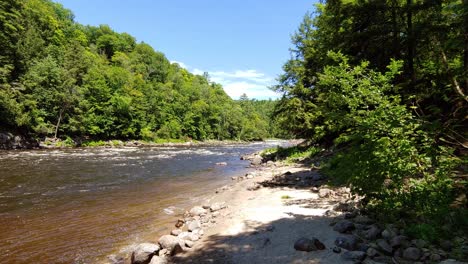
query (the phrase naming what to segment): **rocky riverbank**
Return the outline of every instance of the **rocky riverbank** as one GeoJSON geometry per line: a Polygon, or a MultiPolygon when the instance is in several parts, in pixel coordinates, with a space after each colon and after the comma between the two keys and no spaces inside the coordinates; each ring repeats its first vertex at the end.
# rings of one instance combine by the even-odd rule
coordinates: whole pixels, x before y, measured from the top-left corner
{"type": "Polygon", "coordinates": [[[111,257],[111,263],[238,263],[464,263],[453,259],[458,253],[453,252],[455,243],[462,250],[468,249],[468,242],[464,236],[458,236],[439,245],[433,245],[421,239],[412,239],[396,224],[381,225],[360,210],[360,198],[352,195],[347,187],[330,187],[328,181],[318,170],[296,165],[286,165],[279,162],[265,161],[258,154],[244,157],[250,161],[255,170],[246,175],[232,178],[232,183],[216,190],[213,194],[206,197],[205,203],[190,209],[174,223],[174,230],[158,239],[136,246],[128,256],[111,257]]]}

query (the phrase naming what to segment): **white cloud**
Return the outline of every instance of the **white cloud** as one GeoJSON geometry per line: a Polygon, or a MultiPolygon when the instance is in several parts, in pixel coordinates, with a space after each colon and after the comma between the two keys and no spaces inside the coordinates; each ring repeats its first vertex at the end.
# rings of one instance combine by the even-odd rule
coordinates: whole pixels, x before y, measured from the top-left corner
{"type": "Polygon", "coordinates": [[[192,68],[181,62],[175,61],[171,61],[171,63],[177,63],[182,67],[197,75],[202,75],[207,71],[210,78],[210,81],[218,83],[222,85],[226,93],[233,99],[239,99],[240,96],[245,93],[249,98],[262,99],[268,99],[270,98],[275,99],[281,96],[267,88],[274,84],[274,79],[267,75],[254,69],[242,70],[236,70],[231,72],[216,70],[218,71],[208,71],[196,68],[192,68]]]}
{"type": "Polygon", "coordinates": [[[178,64],[181,68],[188,69],[188,67],[185,63],[177,61],[170,61],[171,64],[175,64],[174,63],[178,64]]]}

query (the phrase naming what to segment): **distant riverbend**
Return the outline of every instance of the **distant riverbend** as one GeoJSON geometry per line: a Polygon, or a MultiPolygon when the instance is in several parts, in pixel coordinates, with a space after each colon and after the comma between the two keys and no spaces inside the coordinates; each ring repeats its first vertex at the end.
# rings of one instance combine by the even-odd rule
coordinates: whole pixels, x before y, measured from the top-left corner
{"type": "Polygon", "coordinates": [[[93,263],[127,245],[153,239],[168,232],[178,214],[201,200],[204,195],[229,182],[232,175],[240,175],[248,171],[248,162],[240,160],[239,156],[277,145],[285,145],[286,141],[268,141],[259,143],[221,145],[217,146],[139,147],[56,149],[48,150],[6,151],[0,152],[0,250],[4,253],[2,259],[5,263],[93,263]],[[215,165],[227,162],[225,166],[215,165]]]}

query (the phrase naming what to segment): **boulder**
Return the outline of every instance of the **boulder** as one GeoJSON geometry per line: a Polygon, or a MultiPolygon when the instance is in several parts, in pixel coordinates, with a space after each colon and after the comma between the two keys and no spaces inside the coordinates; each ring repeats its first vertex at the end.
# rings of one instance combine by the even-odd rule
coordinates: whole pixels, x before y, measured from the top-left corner
{"type": "Polygon", "coordinates": [[[420,249],[427,246],[428,243],[425,240],[421,239],[414,239],[416,240],[412,240],[411,243],[418,248],[420,248],[420,249]]]}
{"type": "Polygon", "coordinates": [[[316,238],[309,239],[304,237],[297,240],[294,245],[294,248],[299,251],[307,251],[305,252],[320,250],[326,249],[325,248],[324,244],[320,242],[320,241],[316,238]]]}
{"type": "Polygon", "coordinates": [[[178,235],[178,237],[179,239],[184,240],[189,240],[194,242],[199,240],[199,236],[196,234],[194,234],[190,232],[183,232],[178,235]]]}
{"type": "Polygon", "coordinates": [[[380,253],[377,250],[371,247],[367,249],[366,253],[369,257],[373,257],[378,255],[380,253]]]}
{"type": "Polygon", "coordinates": [[[207,210],[203,209],[201,206],[196,206],[194,207],[189,211],[190,215],[195,216],[197,216],[202,215],[207,213],[207,210]]]}
{"type": "Polygon", "coordinates": [[[334,243],[335,243],[336,246],[352,251],[357,249],[358,241],[358,240],[355,236],[351,235],[347,236],[341,236],[336,238],[334,243]]]}
{"type": "Polygon", "coordinates": [[[194,220],[189,222],[188,221],[187,227],[189,231],[193,231],[197,229],[201,228],[201,224],[199,220],[194,220]]]}
{"type": "Polygon", "coordinates": [[[403,235],[399,235],[394,237],[390,240],[390,245],[393,247],[405,247],[409,245],[409,242],[408,237],[407,237],[403,235]]]}
{"type": "Polygon", "coordinates": [[[166,258],[165,257],[157,256],[153,256],[150,263],[148,264],[167,264],[168,262],[166,258]]]}
{"type": "Polygon", "coordinates": [[[408,260],[417,261],[421,256],[421,250],[415,247],[408,247],[410,248],[406,248],[403,252],[403,258],[408,260]]]}
{"type": "Polygon", "coordinates": [[[138,245],[132,253],[131,258],[131,263],[134,264],[148,264],[153,256],[157,254],[160,249],[158,245],[150,243],[143,243],[138,245]]]}
{"type": "Polygon", "coordinates": [[[179,238],[171,235],[163,235],[158,241],[159,245],[164,249],[165,249],[172,255],[174,255],[178,253],[183,251],[183,250],[180,244],[181,244],[181,242],[179,238]]]}
{"type": "Polygon", "coordinates": [[[376,243],[377,243],[378,248],[385,254],[387,255],[391,255],[393,253],[393,249],[388,243],[385,239],[378,239],[376,243]]]}
{"type": "Polygon", "coordinates": [[[375,223],[374,222],[373,220],[366,216],[360,215],[359,215],[355,217],[353,221],[356,223],[367,225],[375,223]]]}
{"type": "Polygon", "coordinates": [[[263,160],[261,156],[257,155],[255,155],[252,159],[251,164],[255,166],[262,164],[263,160]]]}
{"type": "Polygon", "coordinates": [[[342,220],[338,222],[337,222],[334,227],[333,230],[338,232],[341,233],[346,233],[351,231],[355,229],[355,227],[353,223],[347,220],[342,220]]]}
{"type": "Polygon", "coordinates": [[[340,256],[345,260],[356,262],[360,263],[361,262],[366,258],[366,253],[361,251],[347,251],[340,256]]]}
{"type": "Polygon", "coordinates": [[[397,232],[394,229],[390,228],[385,228],[387,229],[383,230],[381,234],[383,238],[387,240],[391,240],[393,238],[397,236],[397,232]]]}
{"type": "Polygon", "coordinates": [[[186,247],[191,248],[196,244],[194,242],[189,240],[185,240],[185,243],[186,247]]]}
{"type": "Polygon", "coordinates": [[[178,219],[178,220],[175,225],[175,227],[179,228],[183,226],[185,222],[183,219],[178,219]]]}
{"type": "Polygon", "coordinates": [[[182,230],[180,229],[175,229],[171,231],[171,235],[176,236],[178,236],[181,232],[182,234],[182,230]]]}
{"type": "Polygon", "coordinates": [[[375,240],[376,239],[380,236],[381,232],[381,229],[376,226],[377,225],[372,225],[368,230],[364,231],[364,235],[363,233],[364,238],[371,240],[375,240]]]}
{"type": "Polygon", "coordinates": [[[332,190],[325,188],[323,188],[318,191],[318,196],[321,198],[325,198],[331,196],[333,192],[332,190]]]}

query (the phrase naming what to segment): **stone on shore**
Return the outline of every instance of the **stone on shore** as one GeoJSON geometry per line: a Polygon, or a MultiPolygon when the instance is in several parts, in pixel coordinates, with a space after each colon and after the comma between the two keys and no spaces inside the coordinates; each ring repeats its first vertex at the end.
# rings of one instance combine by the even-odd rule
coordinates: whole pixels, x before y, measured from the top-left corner
{"type": "Polygon", "coordinates": [[[158,256],[154,256],[151,258],[151,262],[148,264],[167,264],[168,262],[166,258],[164,257],[158,256]]]}
{"type": "Polygon", "coordinates": [[[358,241],[356,237],[351,235],[347,236],[345,236],[337,237],[334,243],[335,243],[336,246],[352,251],[357,249],[358,241]]]}
{"type": "Polygon", "coordinates": [[[346,251],[340,256],[345,260],[347,260],[356,262],[360,263],[362,261],[366,258],[366,253],[361,251],[346,251]]]}
{"type": "Polygon", "coordinates": [[[193,231],[201,228],[201,224],[199,220],[194,220],[189,222],[188,221],[187,228],[189,231],[193,231]]]}
{"type": "Polygon", "coordinates": [[[321,188],[323,189],[319,189],[318,194],[319,197],[321,198],[325,198],[330,196],[330,194],[331,196],[333,192],[332,190],[325,188],[321,188]]]}
{"type": "Polygon", "coordinates": [[[171,235],[176,236],[178,236],[181,232],[182,234],[182,230],[180,229],[175,229],[171,231],[171,235]]]}
{"type": "Polygon", "coordinates": [[[321,250],[325,249],[325,245],[322,243],[316,238],[309,239],[307,238],[301,238],[297,240],[294,245],[294,248],[299,251],[305,251],[307,252],[312,251],[321,250]]]}
{"type": "Polygon", "coordinates": [[[209,208],[211,212],[219,211],[220,210],[226,208],[226,207],[225,203],[215,203],[211,205],[210,208],[209,208]]]}
{"type": "Polygon", "coordinates": [[[388,243],[385,239],[378,239],[376,243],[380,250],[387,255],[391,255],[393,251],[393,249],[388,243]]]}
{"type": "Polygon", "coordinates": [[[189,211],[190,215],[195,216],[197,216],[202,215],[207,213],[207,210],[203,209],[201,206],[196,206],[194,207],[189,211]]]}
{"type": "Polygon", "coordinates": [[[251,163],[251,164],[255,166],[260,165],[263,161],[262,157],[259,155],[255,155],[252,160],[251,163]]]}
{"type": "Polygon", "coordinates": [[[409,247],[403,251],[403,258],[408,260],[412,260],[414,261],[419,260],[419,259],[421,256],[421,250],[415,247],[409,247]]]}
{"type": "Polygon", "coordinates": [[[181,242],[179,238],[171,235],[163,235],[158,241],[158,242],[163,249],[167,249],[168,252],[172,255],[174,255],[178,253],[183,251],[183,250],[180,244],[181,242]]]}
{"type": "Polygon", "coordinates": [[[353,223],[347,220],[342,220],[338,222],[337,222],[334,227],[333,230],[338,232],[341,233],[346,233],[351,231],[355,229],[355,227],[353,223]]]}
{"type": "Polygon", "coordinates": [[[131,259],[131,263],[134,264],[148,264],[153,256],[157,254],[160,249],[161,248],[157,245],[152,243],[143,243],[138,245],[132,253],[131,259]]]}

